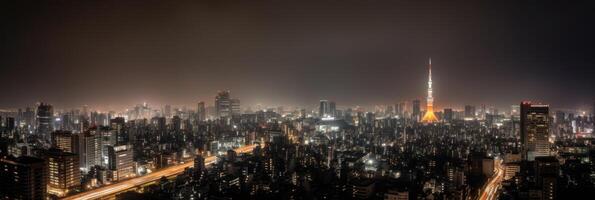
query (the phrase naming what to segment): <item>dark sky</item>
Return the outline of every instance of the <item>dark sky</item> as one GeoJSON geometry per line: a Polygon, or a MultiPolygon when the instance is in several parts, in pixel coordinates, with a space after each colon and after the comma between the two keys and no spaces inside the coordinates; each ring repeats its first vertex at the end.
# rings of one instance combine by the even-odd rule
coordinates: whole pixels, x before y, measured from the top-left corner
{"type": "Polygon", "coordinates": [[[432,57],[436,105],[440,107],[458,107],[465,104],[486,104],[504,107],[526,99],[545,102],[557,107],[572,108],[592,104],[595,100],[595,40],[594,1],[496,1],[471,3],[467,1],[347,1],[208,1],[193,2],[171,1],[97,1],[78,1],[52,0],[45,3],[3,1],[1,11],[2,30],[0,36],[0,80],[2,84],[0,108],[21,107],[43,100],[59,107],[71,107],[85,104],[97,107],[121,108],[145,101],[155,104],[191,105],[202,99],[211,104],[217,90],[228,89],[245,104],[315,106],[319,99],[331,99],[344,106],[386,104],[425,96],[428,57],[432,57]]]}

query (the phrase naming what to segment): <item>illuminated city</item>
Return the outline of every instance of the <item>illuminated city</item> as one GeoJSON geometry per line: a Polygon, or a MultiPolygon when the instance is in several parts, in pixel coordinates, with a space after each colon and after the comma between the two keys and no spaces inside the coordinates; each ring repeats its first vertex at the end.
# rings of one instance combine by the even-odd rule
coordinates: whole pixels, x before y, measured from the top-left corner
{"type": "Polygon", "coordinates": [[[0,98],[0,199],[39,200],[60,199],[64,200],[241,199],[306,199],[439,200],[588,199],[595,194],[595,81],[593,6],[587,1],[560,2],[554,1],[534,2],[346,1],[255,2],[241,1],[72,1],[2,2],[4,20],[0,64],[0,77],[4,91],[0,98]]]}

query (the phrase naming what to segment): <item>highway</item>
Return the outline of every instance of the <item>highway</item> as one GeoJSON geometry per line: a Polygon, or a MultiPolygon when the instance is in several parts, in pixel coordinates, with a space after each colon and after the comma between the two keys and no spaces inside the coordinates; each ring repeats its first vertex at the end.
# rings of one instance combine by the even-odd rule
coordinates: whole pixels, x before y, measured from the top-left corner
{"type": "MultiPolygon", "coordinates": [[[[173,176],[179,174],[183,172],[185,168],[193,167],[194,162],[186,162],[186,163],[173,166],[165,168],[161,170],[142,176],[126,180],[84,192],[63,198],[63,200],[72,200],[76,199],[85,200],[96,199],[116,194],[144,184],[152,182],[158,180],[163,176],[168,177],[173,176]]],[[[253,148],[258,145],[247,145],[249,146],[241,147],[234,150],[238,153],[246,153],[251,152],[253,148]]],[[[216,160],[216,156],[205,157],[205,165],[213,164],[216,160]]]]}
{"type": "Polygon", "coordinates": [[[505,172],[504,168],[502,166],[502,160],[496,160],[495,163],[495,172],[493,176],[488,180],[488,182],[481,192],[480,198],[478,199],[483,200],[492,200],[497,198],[498,190],[500,188],[502,180],[503,180],[505,172]]]}

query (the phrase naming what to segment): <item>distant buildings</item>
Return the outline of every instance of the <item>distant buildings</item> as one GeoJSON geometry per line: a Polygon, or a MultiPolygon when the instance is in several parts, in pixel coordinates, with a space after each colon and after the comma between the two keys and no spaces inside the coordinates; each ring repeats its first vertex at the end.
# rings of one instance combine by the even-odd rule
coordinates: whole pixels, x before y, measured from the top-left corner
{"type": "Polygon", "coordinates": [[[206,120],[207,112],[206,114],[205,102],[201,101],[197,104],[197,121],[201,122],[206,120]]]}
{"type": "Polygon", "coordinates": [[[36,129],[37,133],[45,139],[48,140],[50,139],[50,134],[53,130],[53,108],[51,105],[43,103],[39,103],[37,108],[36,115],[36,129]]]}
{"type": "Polygon", "coordinates": [[[421,101],[418,99],[416,99],[412,101],[412,118],[415,120],[413,121],[418,121],[421,116],[421,101]]]}
{"type": "Polygon", "coordinates": [[[471,119],[471,120],[476,118],[476,110],[475,106],[467,105],[465,105],[464,116],[464,118],[468,120],[471,119]]]}
{"type": "Polygon", "coordinates": [[[222,118],[229,117],[231,114],[231,103],[229,91],[220,91],[216,97],[215,100],[215,105],[216,113],[218,118],[222,118]]]}
{"type": "Polygon", "coordinates": [[[452,121],[453,119],[454,114],[452,109],[450,108],[445,108],[443,112],[443,121],[448,122],[452,121]]]}
{"type": "Polygon", "coordinates": [[[233,116],[231,115],[237,114],[241,114],[240,101],[239,99],[232,99],[229,91],[220,91],[216,97],[215,100],[215,111],[218,118],[229,118],[233,116]]]}
{"type": "Polygon", "coordinates": [[[322,118],[331,117],[335,117],[336,111],[336,103],[332,101],[324,100],[320,100],[319,111],[319,117],[322,118]]]}

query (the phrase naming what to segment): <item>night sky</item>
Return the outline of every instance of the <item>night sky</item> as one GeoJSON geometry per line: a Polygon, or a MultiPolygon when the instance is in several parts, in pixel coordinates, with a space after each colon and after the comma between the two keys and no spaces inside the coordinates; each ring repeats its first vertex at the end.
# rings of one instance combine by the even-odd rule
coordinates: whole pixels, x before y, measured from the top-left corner
{"type": "Polygon", "coordinates": [[[144,101],[154,104],[193,105],[201,99],[211,105],[217,91],[227,89],[244,104],[315,106],[319,99],[335,100],[339,106],[390,104],[398,101],[425,98],[428,58],[432,57],[435,103],[438,108],[451,107],[459,108],[466,104],[486,104],[506,108],[525,99],[544,102],[558,108],[578,108],[595,102],[595,7],[591,1],[497,1],[484,2],[454,1],[329,1],[203,1],[199,2],[165,1],[150,3],[146,1],[77,1],[54,0],[44,3],[3,1],[0,6],[2,25],[0,35],[0,79],[1,83],[0,108],[27,107],[38,101],[44,101],[59,107],[76,107],[87,104],[92,107],[110,109],[128,107],[144,101]]]}

